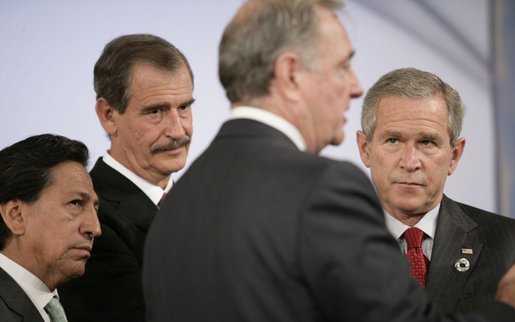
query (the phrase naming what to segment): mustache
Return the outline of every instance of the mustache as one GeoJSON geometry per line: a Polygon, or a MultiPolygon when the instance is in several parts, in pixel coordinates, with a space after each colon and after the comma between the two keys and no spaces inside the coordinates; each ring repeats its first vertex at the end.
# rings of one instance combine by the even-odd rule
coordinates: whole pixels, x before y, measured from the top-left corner
{"type": "Polygon", "coordinates": [[[169,140],[171,141],[166,144],[162,145],[155,145],[151,147],[151,153],[155,154],[157,153],[164,152],[177,149],[184,146],[188,146],[191,142],[191,138],[188,136],[185,137],[180,139],[175,139],[169,140]]]}

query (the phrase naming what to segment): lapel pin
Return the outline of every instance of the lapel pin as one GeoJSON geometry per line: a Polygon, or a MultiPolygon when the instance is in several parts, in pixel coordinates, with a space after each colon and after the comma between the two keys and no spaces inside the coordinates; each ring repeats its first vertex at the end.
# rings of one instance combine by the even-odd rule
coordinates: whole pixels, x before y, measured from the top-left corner
{"type": "Polygon", "coordinates": [[[462,248],[461,251],[462,255],[463,254],[473,255],[473,249],[471,248],[462,248]]]}
{"type": "Polygon", "coordinates": [[[470,266],[470,261],[465,258],[459,258],[461,259],[457,259],[454,264],[455,269],[459,272],[465,272],[469,270],[470,266]]]}

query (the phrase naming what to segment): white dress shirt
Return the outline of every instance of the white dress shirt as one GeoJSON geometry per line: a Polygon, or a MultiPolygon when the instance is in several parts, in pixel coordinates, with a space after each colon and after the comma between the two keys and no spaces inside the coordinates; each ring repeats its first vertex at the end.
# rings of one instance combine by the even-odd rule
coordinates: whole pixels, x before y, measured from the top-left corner
{"type": "Polygon", "coordinates": [[[27,295],[39,312],[45,322],[50,322],[50,318],[44,309],[44,308],[53,297],[58,296],[57,289],[50,291],[48,287],[38,278],[33,274],[20,265],[1,253],[0,254],[0,266],[7,274],[11,276],[27,295]]]}
{"type": "MultiPolygon", "coordinates": [[[[440,202],[437,206],[424,215],[418,223],[414,227],[418,228],[424,232],[428,237],[425,238],[422,243],[422,249],[425,256],[431,261],[432,249],[433,247],[437,221],[440,206],[440,202]]],[[[406,225],[386,212],[385,210],[385,217],[386,225],[388,229],[393,236],[398,242],[401,250],[404,255],[407,251],[407,244],[404,238],[400,238],[406,229],[410,228],[410,226],[406,225]]]]}
{"type": "Polygon", "coordinates": [[[232,109],[230,115],[230,119],[249,119],[257,121],[265,124],[276,129],[287,136],[297,147],[300,151],[306,151],[306,144],[304,139],[299,130],[293,125],[289,122],[283,118],[273,113],[263,109],[254,107],[246,106],[240,106],[232,109]]]}
{"type": "Polygon", "coordinates": [[[140,177],[116,160],[107,152],[103,156],[103,161],[108,165],[120,173],[128,179],[144,192],[156,206],[162,198],[164,192],[168,193],[173,185],[173,180],[169,180],[165,189],[155,185],[140,177]]]}

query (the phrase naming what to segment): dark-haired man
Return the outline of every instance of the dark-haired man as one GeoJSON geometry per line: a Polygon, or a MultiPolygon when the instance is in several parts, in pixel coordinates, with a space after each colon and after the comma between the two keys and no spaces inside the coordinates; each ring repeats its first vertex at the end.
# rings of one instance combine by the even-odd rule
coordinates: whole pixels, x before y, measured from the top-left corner
{"type": "Polygon", "coordinates": [[[87,171],[88,150],[83,143],[55,135],[46,134],[27,138],[0,151],[0,318],[1,322],[20,321],[66,321],[66,316],[59,302],[59,297],[56,288],[65,281],[82,276],[93,245],[93,239],[101,234],[97,213],[98,200],[90,177],[87,171]]]}

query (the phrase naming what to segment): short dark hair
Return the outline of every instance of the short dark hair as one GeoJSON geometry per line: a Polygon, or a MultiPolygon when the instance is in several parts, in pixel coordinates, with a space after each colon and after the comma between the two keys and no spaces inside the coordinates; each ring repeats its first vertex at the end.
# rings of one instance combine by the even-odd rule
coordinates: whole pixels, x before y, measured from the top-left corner
{"type": "Polygon", "coordinates": [[[167,41],[157,36],[146,34],[132,34],[118,37],[114,39],[106,45],[94,68],[94,87],[97,94],[97,99],[102,97],[115,109],[122,114],[124,113],[131,94],[129,90],[129,84],[132,74],[133,66],[137,63],[144,63],[165,70],[173,72],[177,70],[184,64],[187,68],[193,85],[193,74],[190,66],[186,58],[177,48],[167,41]]]}
{"type": "MultiPolygon", "coordinates": [[[[0,151],[0,204],[17,199],[29,204],[38,200],[41,194],[42,190],[52,184],[52,170],[58,165],[67,161],[71,161],[79,163],[86,167],[88,162],[89,153],[87,147],[81,142],[69,139],[62,136],[50,134],[43,134],[29,137],[10,146],[0,151]]],[[[4,248],[5,242],[10,235],[10,232],[0,215],[0,250],[4,248]]]]}

